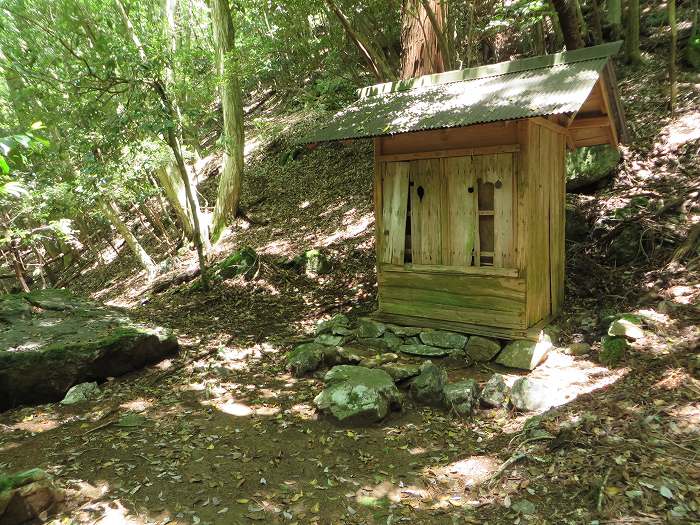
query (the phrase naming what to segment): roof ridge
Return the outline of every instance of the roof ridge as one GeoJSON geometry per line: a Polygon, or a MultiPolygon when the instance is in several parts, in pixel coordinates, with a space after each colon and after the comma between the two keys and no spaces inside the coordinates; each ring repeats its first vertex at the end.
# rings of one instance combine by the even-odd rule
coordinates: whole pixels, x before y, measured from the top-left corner
{"type": "Polygon", "coordinates": [[[360,99],[431,86],[492,77],[529,70],[539,69],[609,57],[617,53],[622,45],[622,40],[595,46],[557,53],[508,61],[461,70],[457,70],[368,86],[357,91],[360,99]]]}

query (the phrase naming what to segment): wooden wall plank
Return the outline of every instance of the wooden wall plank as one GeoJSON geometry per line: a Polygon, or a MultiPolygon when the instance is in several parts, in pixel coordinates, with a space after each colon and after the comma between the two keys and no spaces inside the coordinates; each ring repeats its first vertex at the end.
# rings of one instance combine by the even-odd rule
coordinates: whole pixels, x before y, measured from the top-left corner
{"type": "Polygon", "coordinates": [[[557,140],[552,151],[553,170],[552,177],[552,190],[550,196],[550,256],[551,264],[550,271],[551,293],[551,314],[556,315],[560,312],[564,299],[565,259],[565,186],[566,182],[565,163],[565,151],[566,145],[561,140],[557,140]]]}
{"type": "Polygon", "coordinates": [[[404,264],[405,240],[409,175],[409,162],[391,162],[385,164],[382,183],[382,191],[383,201],[382,206],[381,237],[379,259],[379,263],[404,264]]]}
{"type": "Polygon", "coordinates": [[[501,267],[514,267],[514,248],[513,203],[513,156],[509,154],[500,154],[495,156],[496,169],[495,173],[494,208],[495,212],[494,219],[494,237],[495,241],[494,256],[494,266],[501,267]]]}
{"type": "Polygon", "coordinates": [[[464,275],[441,275],[432,273],[410,272],[396,272],[380,270],[379,278],[380,312],[385,313],[439,319],[448,321],[481,324],[498,327],[525,328],[526,323],[525,310],[525,283],[523,279],[508,277],[495,277],[464,275]]]}
{"type": "Polygon", "coordinates": [[[444,183],[443,192],[444,206],[447,220],[443,220],[444,229],[443,233],[442,258],[442,264],[449,266],[471,266],[472,256],[475,240],[475,230],[477,222],[476,208],[472,193],[467,192],[469,188],[474,186],[474,173],[471,157],[456,157],[443,159],[443,179],[444,183]]]}
{"type": "Polygon", "coordinates": [[[382,154],[387,155],[452,149],[463,148],[473,148],[486,146],[511,145],[517,143],[517,124],[513,122],[498,122],[488,124],[474,125],[466,127],[424,131],[411,133],[405,133],[392,136],[382,137],[382,154]]]}
{"type": "Polygon", "coordinates": [[[442,229],[441,225],[443,193],[440,173],[441,159],[410,161],[411,226],[412,261],[417,264],[442,264],[442,229]]]}

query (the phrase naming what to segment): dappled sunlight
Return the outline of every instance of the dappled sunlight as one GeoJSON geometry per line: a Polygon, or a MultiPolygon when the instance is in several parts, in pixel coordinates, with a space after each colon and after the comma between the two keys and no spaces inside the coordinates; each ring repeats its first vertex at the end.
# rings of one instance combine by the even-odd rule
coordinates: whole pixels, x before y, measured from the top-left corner
{"type": "Polygon", "coordinates": [[[672,121],[663,128],[659,134],[659,138],[665,145],[674,150],[682,146],[687,143],[700,140],[700,110],[696,110],[680,116],[672,121]]]}
{"type": "Polygon", "coordinates": [[[697,402],[677,407],[667,409],[667,414],[672,418],[671,427],[671,432],[679,436],[696,436],[700,435],[700,402],[697,402]]]}
{"type": "Polygon", "coordinates": [[[314,406],[312,406],[306,403],[300,403],[292,406],[288,411],[291,414],[304,420],[311,421],[318,419],[318,414],[314,406]]]}
{"type": "Polygon", "coordinates": [[[142,398],[131,400],[121,404],[120,407],[126,410],[137,412],[142,412],[152,407],[153,406],[153,402],[149,400],[142,398]]]}
{"type": "Polygon", "coordinates": [[[423,468],[423,475],[434,482],[454,490],[466,491],[474,488],[486,481],[496,472],[500,464],[499,460],[491,456],[485,456],[473,456],[439,467],[434,466],[423,468]]]}

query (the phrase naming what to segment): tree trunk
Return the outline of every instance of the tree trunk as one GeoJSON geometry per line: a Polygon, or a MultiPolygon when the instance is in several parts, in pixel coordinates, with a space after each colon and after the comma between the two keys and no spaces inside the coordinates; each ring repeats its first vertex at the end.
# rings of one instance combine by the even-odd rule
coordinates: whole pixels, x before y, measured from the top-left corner
{"type": "Polygon", "coordinates": [[[642,63],[640,48],[640,11],[639,0],[628,0],[626,37],[625,42],[625,53],[627,62],[634,65],[642,63]]]}
{"type": "Polygon", "coordinates": [[[155,171],[160,185],[163,189],[167,199],[174,211],[176,216],[180,223],[187,238],[192,239],[194,230],[192,218],[188,206],[185,188],[177,168],[173,161],[155,171]]]}
{"type": "MultiPolygon", "coordinates": [[[[209,238],[206,223],[200,220],[200,208],[197,195],[193,190],[189,175],[182,154],[182,146],[179,137],[181,122],[177,115],[176,106],[174,106],[164,84],[161,79],[157,78],[151,81],[151,85],[157,94],[165,116],[171,123],[166,132],[166,141],[172,150],[177,168],[184,186],[186,196],[192,218],[193,230],[192,238],[197,252],[201,273],[203,290],[208,290],[209,285],[205,251],[209,244],[209,238]]],[[[145,50],[136,33],[121,0],[114,0],[126,28],[127,32],[138,51],[140,59],[145,65],[149,64],[145,50]]]]}
{"type": "Polygon", "coordinates": [[[157,267],[149,255],[143,248],[138,240],[133,234],[125,223],[120,219],[120,212],[116,204],[111,201],[103,200],[100,203],[106,217],[124,239],[127,244],[136,257],[142,267],[146,270],[149,280],[155,277],[157,273],[157,267]]]}
{"type": "Polygon", "coordinates": [[[582,39],[578,20],[577,7],[575,0],[551,0],[556,11],[567,51],[581,48],[585,46],[583,39],[582,39]]]}
{"type": "Polygon", "coordinates": [[[670,98],[669,103],[671,116],[674,116],[675,110],[677,91],[677,85],[676,81],[677,71],[676,67],[677,55],[677,34],[676,11],[676,0],[667,0],[668,14],[668,18],[671,35],[671,46],[669,60],[669,70],[670,98]]]}
{"type": "Polygon", "coordinates": [[[602,27],[599,4],[598,5],[598,0],[591,0],[590,5],[590,29],[594,45],[597,45],[603,43],[603,38],[602,27]]]}
{"type": "Polygon", "coordinates": [[[607,0],[607,21],[610,27],[610,38],[614,41],[620,39],[622,32],[622,0],[607,0]]]}
{"type": "Polygon", "coordinates": [[[230,217],[234,219],[239,202],[244,163],[244,139],[243,112],[238,74],[235,68],[235,33],[228,0],[211,0],[211,15],[217,55],[217,72],[220,78],[220,87],[223,112],[223,141],[224,145],[223,166],[218,185],[218,193],[213,215],[211,236],[214,243],[218,240],[230,217]]]}
{"type": "Polygon", "coordinates": [[[383,54],[372,46],[367,38],[354,30],[348,19],[342,11],[333,0],[325,0],[326,4],[339,20],[347,35],[360,52],[363,57],[367,62],[372,73],[379,82],[384,82],[393,79],[395,75],[383,54]]]}
{"type": "Polygon", "coordinates": [[[450,57],[443,54],[443,49],[446,49],[445,38],[442,24],[444,20],[442,4],[437,0],[404,0],[402,8],[402,51],[400,79],[406,79],[428,74],[444,72],[449,65],[450,57]]]}

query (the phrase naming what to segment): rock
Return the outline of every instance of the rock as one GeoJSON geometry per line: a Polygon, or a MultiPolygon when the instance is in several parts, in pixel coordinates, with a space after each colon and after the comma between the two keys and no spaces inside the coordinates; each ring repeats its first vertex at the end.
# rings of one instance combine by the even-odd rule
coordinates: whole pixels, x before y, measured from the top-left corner
{"type": "MultiPolygon", "coordinates": [[[[28,316],[24,313],[12,322],[0,324],[0,411],[22,404],[28,404],[61,401],[71,386],[88,381],[98,381],[122,375],[176,354],[179,348],[177,340],[170,331],[133,322],[122,312],[73,295],[66,291],[49,289],[14,296],[11,302],[22,300],[37,307],[28,316]]],[[[7,296],[2,296],[1,302],[5,304],[7,296]]]]}
{"type": "Polygon", "coordinates": [[[44,522],[48,516],[58,509],[58,505],[66,499],[63,491],[57,488],[45,472],[39,469],[34,469],[9,477],[0,477],[0,525],[16,525],[39,522],[44,522]]]}
{"type": "Polygon", "coordinates": [[[345,338],[339,335],[335,335],[324,333],[317,336],[314,340],[314,342],[328,346],[339,346],[344,342],[345,338]]]}
{"type": "Polygon", "coordinates": [[[511,403],[516,409],[526,411],[539,410],[543,410],[552,406],[551,386],[543,381],[532,380],[525,377],[521,377],[515,381],[511,389],[510,396],[511,403]]]}
{"type": "Polygon", "coordinates": [[[468,338],[463,335],[451,332],[434,330],[436,331],[424,331],[420,333],[420,338],[423,344],[430,346],[444,348],[464,348],[468,338]]]}
{"type": "Polygon", "coordinates": [[[387,330],[384,334],[382,339],[384,340],[386,344],[389,349],[394,349],[399,347],[403,342],[402,338],[398,337],[393,333],[387,330]]]}
{"type": "Polygon", "coordinates": [[[643,338],[645,334],[642,325],[643,321],[640,317],[629,314],[622,314],[616,319],[612,321],[607,331],[608,335],[614,337],[619,336],[634,340],[643,338]]]}
{"type": "Polygon", "coordinates": [[[357,340],[357,345],[364,346],[373,349],[378,352],[384,352],[389,350],[389,346],[387,342],[384,338],[362,338],[357,340]]]}
{"type": "Polygon", "coordinates": [[[463,360],[467,359],[467,355],[465,350],[463,349],[449,349],[449,357],[455,359],[459,360],[463,360]]]}
{"type": "Polygon", "coordinates": [[[420,367],[417,365],[394,363],[381,365],[381,368],[389,374],[396,384],[416,376],[420,373],[420,367]]]}
{"type": "Polygon", "coordinates": [[[70,388],[64,398],[60,403],[63,405],[72,405],[90,400],[97,396],[100,392],[97,382],[87,382],[85,383],[81,383],[70,388]]]}
{"type": "Polygon", "coordinates": [[[337,333],[336,330],[341,329],[351,332],[349,329],[350,322],[347,316],[343,314],[337,314],[325,321],[318,323],[315,330],[315,335],[319,335],[325,333],[332,333],[338,335],[349,335],[346,333],[337,333]]]}
{"type": "Polygon", "coordinates": [[[569,204],[566,205],[565,226],[565,238],[567,241],[578,242],[582,242],[588,238],[590,230],[586,216],[576,208],[569,204]]]}
{"type": "Polygon", "coordinates": [[[404,340],[405,344],[410,345],[421,345],[422,343],[419,337],[417,336],[410,336],[412,337],[408,337],[404,340]]]}
{"type": "Polygon", "coordinates": [[[536,342],[524,340],[517,340],[510,343],[501,351],[496,360],[496,363],[513,368],[518,368],[528,370],[532,370],[540,364],[546,357],[552,346],[551,342],[545,341],[536,342]]]}
{"type": "Polygon", "coordinates": [[[443,390],[444,398],[447,407],[455,411],[458,415],[471,416],[474,407],[479,399],[479,387],[475,380],[470,379],[445,385],[443,390]]]}
{"type": "Polygon", "coordinates": [[[604,336],[601,341],[601,351],[599,352],[598,359],[600,363],[606,366],[611,367],[617,366],[623,359],[629,345],[624,337],[618,337],[604,336]]]}
{"type": "Polygon", "coordinates": [[[30,319],[32,314],[31,306],[22,294],[8,294],[0,296],[0,322],[11,323],[17,320],[26,319],[30,319]]]}
{"type": "Polygon", "coordinates": [[[419,327],[401,326],[391,324],[387,324],[386,328],[396,335],[400,337],[407,337],[418,336],[424,329],[419,327]]]}
{"type": "Polygon", "coordinates": [[[629,263],[634,262],[641,253],[640,244],[640,240],[644,232],[641,226],[635,223],[631,223],[624,226],[622,230],[612,241],[607,250],[607,254],[616,265],[625,265],[629,263]]]}
{"type": "Polygon", "coordinates": [[[331,269],[331,264],[329,259],[325,252],[319,249],[311,249],[296,257],[292,260],[292,265],[298,268],[303,269],[307,276],[312,277],[329,273],[331,269]]]}
{"type": "Polygon", "coordinates": [[[356,331],[357,338],[379,338],[385,333],[386,327],[383,323],[367,318],[362,318],[358,320],[356,331]]]}
{"type": "Polygon", "coordinates": [[[566,192],[573,192],[593,185],[611,176],[614,172],[621,157],[619,150],[607,145],[600,146],[582,147],[567,155],[566,166],[567,179],[566,186],[566,192]]]}
{"type": "Polygon", "coordinates": [[[447,372],[442,368],[435,365],[430,361],[427,361],[420,366],[420,374],[411,381],[410,390],[413,396],[418,401],[430,405],[442,405],[444,401],[443,391],[447,381],[447,372]]]}
{"type": "Polygon", "coordinates": [[[327,387],[313,400],[317,407],[322,413],[332,416],[339,422],[352,425],[364,425],[380,421],[386,417],[390,410],[400,410],[402,403],[401,395],[389,374],[380,369],[370,369],[358,366],[341,365],[332,368],[326,375],[324,379],[327,387]]]}
{"type": "Polygon", "coordinates": [[[684,60],[695,70],[700,72],[700,26],[696,18],[696,22],[692,28],[684,52],[684,60]]]}
{"type": "Polygon", "coordinates": [[[228,279],[240,275],[248,275],[254,267],[258,259],[257,253],[251,248],[246,246],[235,252],[217,264],[214,271],[218,275],[223,279],[228,279]]]}
{"type": "Polygon", "coordinates": [[[591,349],[590,345],[586,343],[573,343],[565,347],[561,350],[567,355],[579,356],[584,355],[589,353],[591,349]]]}
{"type": "Polygon", "coordinates": [[[479,336],[471,336],[466,346],[466,353],[474,362],[485,362],[489,361],[499,353],[501,346],[499,342],[493,339],[479,336]]]}
{"type": "Polygon", "coordinates": [[[422,344],[410,344],[398,346],[399,351],[406,354],[424,357],[443,357],[449,355],[450,351],[444,348],[439,348],[422,344]]]}
{"type": "Polygon", "coordinates": [[[374,357],[378,352],[374,349],[354,344],[340,346],[338,349],[339,362],[345,364],[356,364],[360,362],[364,359],[374,357]]]}
{"type": "Polygon", "coordinates": [[[286,367],[294,376],[299,377],[303,376],[318,369],[324,361],[324,355],[325,345],[317,342],[300,344],[292,350],[287,356],[286,362],[286,367]]]}
{"type": "Polygon", "coordinates": [[[504,376],[500,374],[494,374],[485,384],[481,392],[480,397],[481,402],[488,407],[497,408],[504,406],[508,400],[510,390],[506,384],[504,376]]]}
{"type": "Polygon", "coordinates": [[[400,357],[394,353],[383,353],[372,357],[366,358],[359,362],[359,366],[363,366],[369,368],[374,368],[381,367],[383,364],[397,361],[400,357]]]}
{"type": "Polygon", "coordinates": [[[558,326],[550,324],[544,327],[540,335],[540,340],[551,343],[553,346],[557,346],[560,340],[561,330],[558,326]]]}

